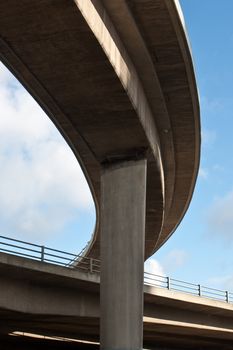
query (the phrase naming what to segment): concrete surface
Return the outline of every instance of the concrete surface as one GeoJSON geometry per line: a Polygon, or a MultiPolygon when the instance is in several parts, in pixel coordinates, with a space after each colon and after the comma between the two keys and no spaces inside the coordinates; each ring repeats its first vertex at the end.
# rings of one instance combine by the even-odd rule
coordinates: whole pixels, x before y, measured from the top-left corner
{"type": "Polygon", "coordinates": [[[100,337],[101,349],[107,350],[130,349],[138,350],[142,349],[143,341],[143,295],[144,261],[145,223],[146,187],[146,175],[147,163],[145,159],[117,163],[107,167],[103,172],[101,179],[101,273],[100,296],[101,311],[100,330],[100,337]]]}
{"type": "Polygon", "coordinates": [[[145,153],[148,165],[147,178],[145,257],[149,256],[163,244],[179,223],[187,208],[191,198],[199,164],[200,134],[198,97],[190,52],[182,23],[174,2],[170,0],[151,0],[139,1],[113,0],[109,1],[71,0],[32,1],[28,0],[0,2],[0,58],[35,98],[65,137],[79,161],[88,180],[95,201],[97,217],[95,234],[88,250],[88,256],[99,257],[100,228],[99,223],[100,193],[100,179],[102,166],[114,160],[130,159],[145,153]]]}
{"type": "MultiPolygon", "coordinates": [[[[198,170],[200,154],[200,130],[198,97],[190,52],[183,25],[173,0],[110,0],[53,0],[49,1],[10,0],[0,2],[0,58],[24,85],[53,121],[70,145],[81,165],[89,183],[96,206],[96,228],[86,254],[91,257],[99,258],[101,244],[101,320],[103,349],[140,349],[142,341],[142,296],[143,260],[157,250],[170,236],[181,220],[190,202],[198,170]],[[141,171],[133,173],[128,167],[122,167],[123,175],[117,181],[118,171],[109,170],[109,166],[134,160],[141,171]],[[142,165],[142,157],[147,163],[146,173],[142,165]]],[[[37,328],[45,332],[67,333],[75,337],[99,339],[99,297],[98,284],[84,278],[74,280],[44,272],[37,272],[28,282],[25,277],[31,270],[19,268],[19,276],[3,274],[1,282],[2,313],[10,321],[2,327],[33,329],[37,328]],[[78,289],[68,287],[73,281],[78,289]]],[[[176,317],[170,323],[157,317],[155,313],[144,318],[144,341],[149,342],[154,337],[155,325],[171,334],[178,329],[185,334],[193,333],[207,336],[213,330],[229,338],[231,334],[228,329],[214,324],[203,328],[188,324],[176,317]]]]}
{"type": "MultiPolygon", "coordinates": [[[[26,259],[5,254],[0,254],[0,277],[1,281],[0,302],[0,338],[13,331],[30,332],[44,335],[65,337],[99,342],[99,317],[100,313],[99,284],[99,276],[57,266],[26,259]]],[[[144,286],[144,311],[143,328],[144,348],[154,348],[158,347],[176,349],[233,349],[233,305],[186,294],[148,286],[144,286]]]]}

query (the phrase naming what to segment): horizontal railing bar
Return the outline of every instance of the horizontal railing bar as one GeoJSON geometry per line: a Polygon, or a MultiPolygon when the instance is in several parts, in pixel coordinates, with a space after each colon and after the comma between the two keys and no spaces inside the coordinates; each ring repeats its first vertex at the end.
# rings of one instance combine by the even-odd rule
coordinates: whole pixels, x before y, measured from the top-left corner
{"type": "Polygon", "coordinates": [[[66,264],[63,262],[51,259],[45,258],[44,258],[43,262],[46,262],[58,264],[62,266],[66,267],[66,264]]]}
{"type": "Polygon", "coordinates": [[[39,257],[31,255],[25,253],[17,252],[9,250],[3,249],[1,247],[0,251],[3,251],[9,253],[14,253],[14,255],[20,255],[26,257],[28,257],[40,260],[41,258],[42,257],[38,256],[39,257]]]}
{"type": "Polygon", "coordinates": [[[171,284],[174,280],[174,282],[182,283],[188,285],[190,285],[198,287],[198,285],[193,283],[188,282],[175,279],[171,278],[170,279],[171,284]]]}
{"type": "Polygon", "coordinates": [[[48,259],[44,258],[43,262],[50,263],[57,265],[59,265],[65,267],[67,266],[62,262],[56,261],[58,260],[48,259]]]}
{"type": "Polygon", "coordinates": [[[163,276],[155,274],[145,271],[144,274],[147,274],[152,276],[156,276],[157,277],[166,279],[168,277],[164,276],[163,276]]]}
{"type": "Polygon", "coordinates": [[[209,289],[209,290],[202,289],[202,292],[207,294],[211,294],[220,295],[221,296],[222,295],[226,295],[226,291],[221,290],[217,291],[214,289],[213,290],[209,289]]]}
{"type": "MultiPolygon", "coordinates": [[[[73,257],[77,258],[80,256],[75,255],[75,254],[64,251],[63,251],[56,249],[50,248],[46,246],[43,247],[45,248],[43,249],[48,250],[64,254],[69,255],[73,257]]],[[[85,258],[84,256],[83,258],[85,258]]]]}
{"type": "Polygon", "coordinates": [[[144,283],[145,286],[158,287],[158,288],[167,289],[167,287],[165,286],[158,285],[154,284],[144,283]]]}
{"type": "Polygon", "coordinates": [[[145,284],[158,287],[167,288],[167,285],[164,284],[164,285],[157,283],[149,282],[144,280],[144,284],[145,284]]]}
{"type": "Polygon", "coordinates": [[[172,287],[171,286],[170,290],[175,291],[183,292],[189,294],[191,294],[195,296],[198,296],[198,294],[190,291],[183,291],[179,289],[172,287]]]}
{"type": "Polygon", "coordinates": [[[144,279],[149,281],[150,282],[157,282],[161,284],[165,284],[166,286],[167,282],[168,281],[161,281],[159,280],[146,277],[144,277],[144,279]]]}
{"type": "Polygon", "coordinates": [[[8,244],[3,242],[0,242],[0,246],[1,248],[1,244],[5,246],[8,246],[16,248],[23,250],[30,251],[37,253],[39,253],[40,255],[41,250],[35,250],[30,248],[22,247],[12,244],[8,244]]]}
{"type": "Polygon", "coordinates": [[[146,285],[154,287],[159,287],[160,288],[167,289],[167,286],[163,285],[156,284],[150,283],[144,281],[144,285],[146,285]]]}
{"type": "Polygon", "coordinates": [[[221,294],[209,291],[207,292],[202,290],[203,297],[205,295],[214,295],[224,298],[226,298],[226,293],[224,292],[221,294]]]}
{"type": "Polygon", "coordinates": [[[185,286],[178,285],[174,283],[170,283],[170,286],[173,287],[174,286],[189,290],[194,290],[197,294],[198,292],[197,285],[196,288],[185,286]]]}
{"type": "MultiPolygon", "coordinates": [[[[56,260],[45,258],[44,257],[44,262],[53,263],[58,264],[65,267],[68,266],[64,263],[56,260]]],[[[89,271],[89,266],[85,267],[86,266],[73,266],[74,269],[81,269],[85,271],[89,271]]],[[[98,270],[94,269],[91,270],[94,272],[99,272],[98,270]]]]}
{"type": "Polygon", "coordinates": [[[81,259],[85,258],[84,259],[92,260],[93,264],[94,262],[100,265],[100,260],[99,260],[95,258],[90,257],[86,257],[80,256],[81,259]]]}
{"type": "MultiPolygon", "coordinates": [[[[60,250],[51,248],[44,246],[2,236],[0,236],[4,241],[0,241],[0,252],[2,252],[33,259],[66,267],[67,268],[80,269],[86,271],[95,272],[99,273],[101,263],[98,259],[75,254],[60,250]],[[17,249],[6,249],[1,246],[15,248],[17,249]],[[29,254],[26,252],[34,252],[36,255],[29,254]],[[20,245],[14,244],[9,242],[21,243],[20,245]],[[33,247],[40,248],[37,250],[29,247],[33,247]],[[50,258],[57,258],[55,259],[50,258]]],[[[146,285],[158,287],[186,293],[188,294],[201,296],[207,298],[218,301],[233,302],[233,292],[208,287],[192,283],[155,274],[145,271],[144,274],[144,284],[146,285]]]]}
{"type": "Polygon", "coordinates": [[[148,281],[144,280],[144,284],[146,284],[154,286],[159,286],[163,288],[167,288],[167,284],[161,284],[157,282],[158,283],[154,282],[155,283],[148,281]]]}
{"type": "Polygon", "coordinates": [[[163,280],[159,280],[155,278],[145,276],[144,275],[145,279],[154,281],[158,281],[160,283],[167,283],[167,280],[161,281],[163,280]]]}
{"type": "Polygon", "coordinates": [[[74,265],[71,266],[87,265],[89,266],[90,265],[90,261],[79,261],[78,264],[74,265]]]}
{"type": "Polygon", "coordinates": [[[222,298],[224,297],[220,298],[215,297],[211,296],[206,297],[208,296],[206,296],[202,296],[204,297],[212,300],[219,301],[225,301],[226,303],[226,298],[222,298]]]}
{"type": "Polygon", "coordinates": [[[44,257],[49,256],[61,259],[65,260],[69,260],[67,261],[71,260],[67,257],[65,257],[53,254],[45,252],[44,255],[44,257]]]}
{"type": "Polygon", "coordinates": [[[75,263],[89,263],[90,259],[92,259],[93,263],[93,265],[100,266],[100,262],[99,260],[87,257],[80,256],[76,259],[72,259],[70,262],[70,266],[71,265],[75,263]],[[84,261],[85,260],[87,261],[84,261]]]}
{"type": "Polygon", "coordinates": [[[2,238],[8,240],[17,242],[28,245],[39,247],[41,247],[41,245],[39,245],[31,243],[16,239],[8,238],[9,237],[0,236],[0,240],[2,238]]]}
{"type": "MultiPolygon", "coordinates": [[[[153,275],[151,273],[148,277],[146,273],[144,273],[145,278],[152,279],[156,279],[161,278],[157,275],[153,275]]],[[[160,279],[162,281],[166,281],[167,280],[167,276],[166,278],[160,279]]]]}
{"type": "Polygon", "coordinates": [[[86,267],[77,266],[72,267],[75,269],[81,269],[87,271],[90,269],[86,267]]]}
{"type": "MultiPolygon", "coordinates": [[[[90,264],[90,260],[88,261],[80,261],[76,264],[72,265],[69,265],[72,267],[77,266],[78,267],[80,265],[85,265],[89,266],[90,264]]],[[[92,266],[98,268],[100,268],[100,265],[97,265],[92,262],[92,266]]]]}
{"type": "Polygon", "coordinates": [[[145,277],[144,279],[144,283],[145,282],[157,285],[162,285],[167,286],[167,283],[166,282],[162,282],[157,280],[151,280],[153,279],[147,280],[149,279],[145,277]]]}
{"type": "Polygon", "coordinates": [[[215,288],[205,287],[207,286],[202,286],[202,289],[213,290],[220,292],[224,292],[225,291],[221,290],[215,288]]]}

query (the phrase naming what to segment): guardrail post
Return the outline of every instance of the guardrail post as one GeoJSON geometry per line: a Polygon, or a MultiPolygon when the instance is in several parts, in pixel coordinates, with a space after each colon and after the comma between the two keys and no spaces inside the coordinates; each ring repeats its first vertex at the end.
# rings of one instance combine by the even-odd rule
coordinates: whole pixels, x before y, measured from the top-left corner
{"type": "Polygon", "coordinates": [[[90,273],[93,273],[93,258],[90,258],[90,273]]]}
{"type": "Polygon", "coordinates": [[[170,290],[170,277],[167,277],[167,289],[170,290]]]}
{"type": "Polygon", "coordinates": [[[45,247],[43,246],[41,246],[41,260],[43,263],[44,259],[45,247]]]}
{"type": "Polygon", "coordinates": [[[226,293],[226,302],[229,303],[229,292],[228,291],[224,292],[226,293]]]}
{"type": "Polygon", "coordinates": [[[198,284],[198,295],[201,296],[202,295],[201,286],[202,285],[198,284]]]}

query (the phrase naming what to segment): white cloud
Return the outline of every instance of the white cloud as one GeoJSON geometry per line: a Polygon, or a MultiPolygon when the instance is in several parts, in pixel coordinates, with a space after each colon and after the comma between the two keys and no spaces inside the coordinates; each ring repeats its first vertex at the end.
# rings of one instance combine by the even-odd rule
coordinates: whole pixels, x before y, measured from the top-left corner
{"type": "Polygon", "coordinates": [[[144,267],[144,271],[158,276],[155,277],[145,274],[145,283],[151,285],[159,286],[163,287],[167,287],[167,281],[166,277],[170,277],[180,268],[185,264],[188,258],[188,254],[184,250],[178,249],[172,249],[169,253],[165,255],[161,261],[159,261],[153,257],[149,258],[145,263],[144,267]]]}
{"type": "Polygon", "coordinates": [[[144,283],[147,284],[154,286],[163,287],[165,287],[167,282],[164,271],[163,267],[159,261],[152,257],[145,262],[144,267],[145,272],[144,279],[144,283]],[[147,273],[152,274],[157,276],[148,275],[147,273]]]}
{"type": "Polygon", "coordinates": [[[163,260],[163,266],[166,272],[170,275],[176,271],[176,270],[184,265],[187,260],[188,256],[186,252],[184,250],[178,249],[173,249],[167,254],[163,260]]]}
{"type": "Polygon", "coordinates": [[[165,255],[161,261],[159,261],[153,257],[149,258],[145,263],[144,267],[145,271],[150,273],[162,276],[170,276],[178,269],[184,265],[188,258],[188,254],[184,250],[178,249],[174,249],[169,252],[169,253],[165,255]]]}
{"type": "Polygon", "coordinates": [[[208,177],[208,171],[205,169],[201,167],[199,169],[199,174],[198,174],[200,178],[204,179],[205,181],[208,177]]]}
{"type": "Polygon", "coordinates": [[[72,152],[52,123],[33,99],[6,70],[4,66],[0,65],[0,165],[1,169],[0,176],[0,225],[1,233],[12,232],[13,236],[17,234],[24,234],[32,239],[43,238],[61,230],[76,217],[80,214],[80,210],[90,210],[93,206],[93,201],[88,186],[81,170],[72,152]]]}
{"type": "Polygon", "coordinates": [[[144,267],[145,271],[146,272],[157,275],[162,276],[164,276],[165,275],[164,270],[160,262],[157,260],[153,258],[149,258],[145,263],[144,267]]]}
{"type": "MultiPolygon", "coordinates": [[[[219,164],[216,163],[208,169],[201,166],[199,169],[198,175],[200,179],[205,180],[207,180],[209,177],[209,175],[219,175],[219,173],[223,173],[224,171],[224,167],[219,164]]],[[[221,179],[220,177],[219,180],[221,179]]]]}
{"type": "Polygon", "coordinates": [[[208,146],[212,146],[215,141],[217,136],[216,131],[203,128],[202,129],[201,133],[202,145],[206,147],[208,146]]]}

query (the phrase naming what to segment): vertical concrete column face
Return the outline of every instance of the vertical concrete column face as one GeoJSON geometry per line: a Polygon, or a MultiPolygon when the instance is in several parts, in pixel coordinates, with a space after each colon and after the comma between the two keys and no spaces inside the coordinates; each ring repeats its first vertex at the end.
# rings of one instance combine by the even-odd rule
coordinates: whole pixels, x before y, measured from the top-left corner
{"type": "Polygon", "coordinates": [[[145,227],[146,183],[146,160],[142,160],[123,162],[106,169],[103,172],[101,180],[101,276],[100,296],[101,310],[100,337],[101,349],[110,350],[142,349],[143,333],[143,283],[144,261],[145,227]]]}

